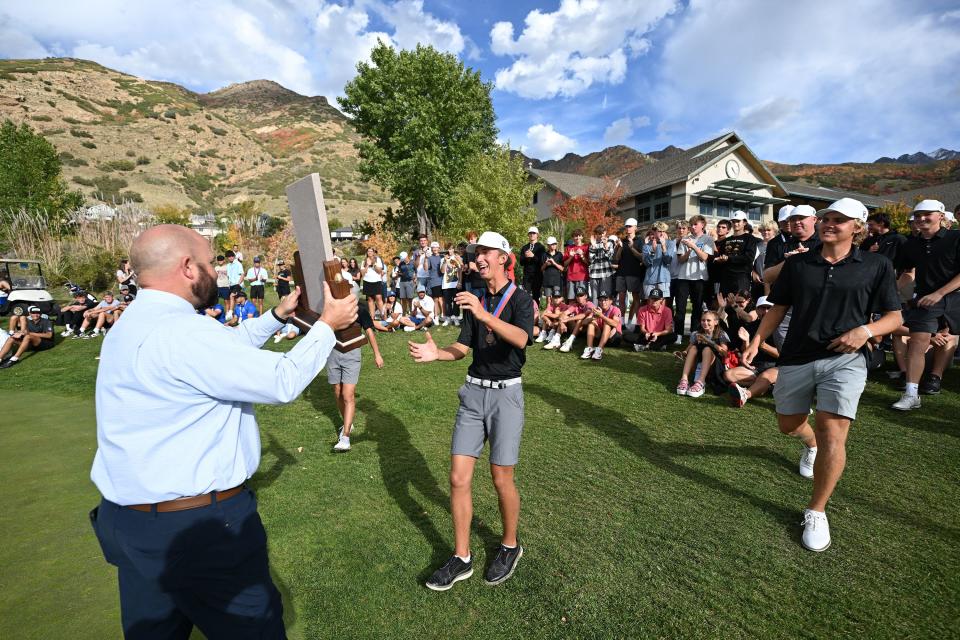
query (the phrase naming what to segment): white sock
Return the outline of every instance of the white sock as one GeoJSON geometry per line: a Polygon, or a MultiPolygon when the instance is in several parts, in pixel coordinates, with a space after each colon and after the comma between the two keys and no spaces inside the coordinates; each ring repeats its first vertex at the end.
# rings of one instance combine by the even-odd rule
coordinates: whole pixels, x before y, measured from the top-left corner
{"type": "Polygon", "coordinates": [[[906,383],[905,388],[905,393],[910,396],[918,396],[918,383],[906,383]]]}
{"type": "Polygon", "coordinates": [[[19,360],[20,359],[16,356],[11,356],[9,359],[10,361],[15,362],[19,360]]]}
{"type": "Polygon", "coordinates": [[[472,554],[468,554],[466,557],[462,556],[455,556],[461,559],[464,563],[468,563],[471,562],[472,554]]]}
{"type": "Polygon", "coordinates": [[[511,550],[516,548],[516,545],[510,546],[501,543],[501,546],[507,549],[509,549],[511,550]]]}

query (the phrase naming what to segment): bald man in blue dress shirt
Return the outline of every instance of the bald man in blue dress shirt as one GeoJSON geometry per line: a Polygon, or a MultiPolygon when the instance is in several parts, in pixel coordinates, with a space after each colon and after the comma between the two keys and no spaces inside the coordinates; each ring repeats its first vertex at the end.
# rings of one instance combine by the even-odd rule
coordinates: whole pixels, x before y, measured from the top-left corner
{"type": "Polygon", "coordinates": [[[294,400],[322,369],[335,343],[333,330],[350,326],[358,316],[355,296],[336,301],[326,289],[326,304],[319,323],[286,354],[260,350],[263,343],[283,326],[297,305],[299,288],[270,312],[232,329],[197,311],[216,303],[217,289],[213,254],[207,241],[194,231],[175,225],[161,225],[147,230],[136,239],[129,254],[142,286],[137,299],[103,343],[96,387],[98,448],[90,475],[104,498],[90,516],[106,560],[118,568],[122,623],[126,639],[188,638],[195,625],[210,639],[285,638],[281,598],[270,577],[265,534],[252,492],[243,485],[259,467],[261,445],[252,403],[284,403],[294,400]],[[223,376],[223,357],[230,357],[230,376],[223,376]]]}

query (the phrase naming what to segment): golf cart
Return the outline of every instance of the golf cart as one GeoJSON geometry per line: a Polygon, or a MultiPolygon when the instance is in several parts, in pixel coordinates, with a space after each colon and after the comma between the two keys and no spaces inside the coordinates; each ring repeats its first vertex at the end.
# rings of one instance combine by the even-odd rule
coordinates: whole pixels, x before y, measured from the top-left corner
{"type": "Polygon", "coordinates": [[[41,313],[49,316],[57,312],[57,308],[50,293],[46,289],[46,282],[42,274],[40,261],[34,260],[11,259],[0,259],[0,279],[7,279],[11,285],[11,290],[4,310],[0,310],[0,315],[12,315],[21,316],[26,315],[28,307],[35,305],[41,309],[41,313]]]}

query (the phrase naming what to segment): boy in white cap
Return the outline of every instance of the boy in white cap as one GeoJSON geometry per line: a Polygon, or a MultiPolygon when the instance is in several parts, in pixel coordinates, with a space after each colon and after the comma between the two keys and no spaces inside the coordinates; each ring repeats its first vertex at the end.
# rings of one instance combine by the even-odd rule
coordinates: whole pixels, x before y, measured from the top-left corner
{"type": "Polygon", "coordinates": [[[943,323],[952,335],[960,332],[960,232],[941,227],[945,216],[945,208],[942,202],[935,200],[923,200],[914,207],[912,217],[917,234],[908,238],[898,251],[897,267],[901,270],[900,285],[905,286],[912,279],[915,283],[914,298],[908,302],[904,323],[910,330],[907,355],[906,386],[903,395],[891,408],[903,411],[921,408],[919,393],[934,395],[940,392],[942,372],[953,356],[952,350],[935,357],[934,370],[925,380],[921,380],[925,366],[925,355],[933,337],[943,323]]]}
{"type": "Polygon", "coordinates": [[[742,357],[746,365],[752,364],[762,344],[780,324],[787,310],[792,307],[792,320],[778,357],[778,378],[774,393],[780,431],[803,441],[804,449],[800,463],[800,475],[814,478],[813,496],[804,512],[802,546],[813,551],[825,551],[831,543],[825,507],[844,469],[846,439],[867,379],[866,354],[868,340],[881,338],[901,325],[900,304],[896,289],[893,265],[883,256],[861,251],[857,246],[866,234],[867,209],[858,200],[843,198],[818,212],[821,247],[787,258],[768,298],[774,305],[766,314],[742,357]],[[812,398],[816,397],[815,429],[807,423],[812,398]],[[878,320],[870,321],[874,314],[881,314],[878,320]]]}
{"type": "Polygon", "coordinates": [[[535,225],[528,228],[528,243],[520,249],[518,262],[522,268],[521,287],[530,294],[533,300],[539,304],[541,295],[543,278],[541,269],[543,256],[546,250],[543,244],[539,242],[539,230],[535,225]]]}
{"type": "Polygon", "coordinates": [[[496,585],[510,579],[523,552],[517,533],[521,499],[514,482],[514,468],[517,463],[524,418],[524,399],[520,377],[525,358],[525,349],[533,340],[533,302],[530,296],[507,278],[505,267],[511,255],[509,243],[501,234],[487,231],[467,250],[475,254],[479,273],[487,285],[482,300],[466,290],[458,293],[455,301],[465,311],[460,334],[455,344],[439,349],[428,333],[426,343],[409,343],[411,357],[418,363],[460,360],[472,351],[473,361],[468,369],[466,383],[461,387],[451,449],[451,505],[455,542],[454,555],[427,580],[426,587],[436,591],[444,591],[473,574],[473,565],[469,542],[472,516],[472,479],[475,465],[488,438],[490,442],[490,471],[497,494],[504,528],[503,536],[485,576],[487,585],[496,585]]]}

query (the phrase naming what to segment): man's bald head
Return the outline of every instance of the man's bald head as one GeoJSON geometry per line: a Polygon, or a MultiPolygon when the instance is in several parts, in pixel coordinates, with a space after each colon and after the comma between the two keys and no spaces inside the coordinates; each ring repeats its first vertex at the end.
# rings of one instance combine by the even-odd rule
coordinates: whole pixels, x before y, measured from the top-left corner
{"type": "Polygon", "coordinates": [[[135,239],[131,248],[130,257],[133,269],[139,274],[140,281],[147,285],[152,278],[163,278],[169,276],[182,262],[183,258],[188,257],[197,262],[206,262],[205,252],[210,250],[207,241],[195,231],[179,225],[166,224],[156,226],[146,230],[135,239]]]}

